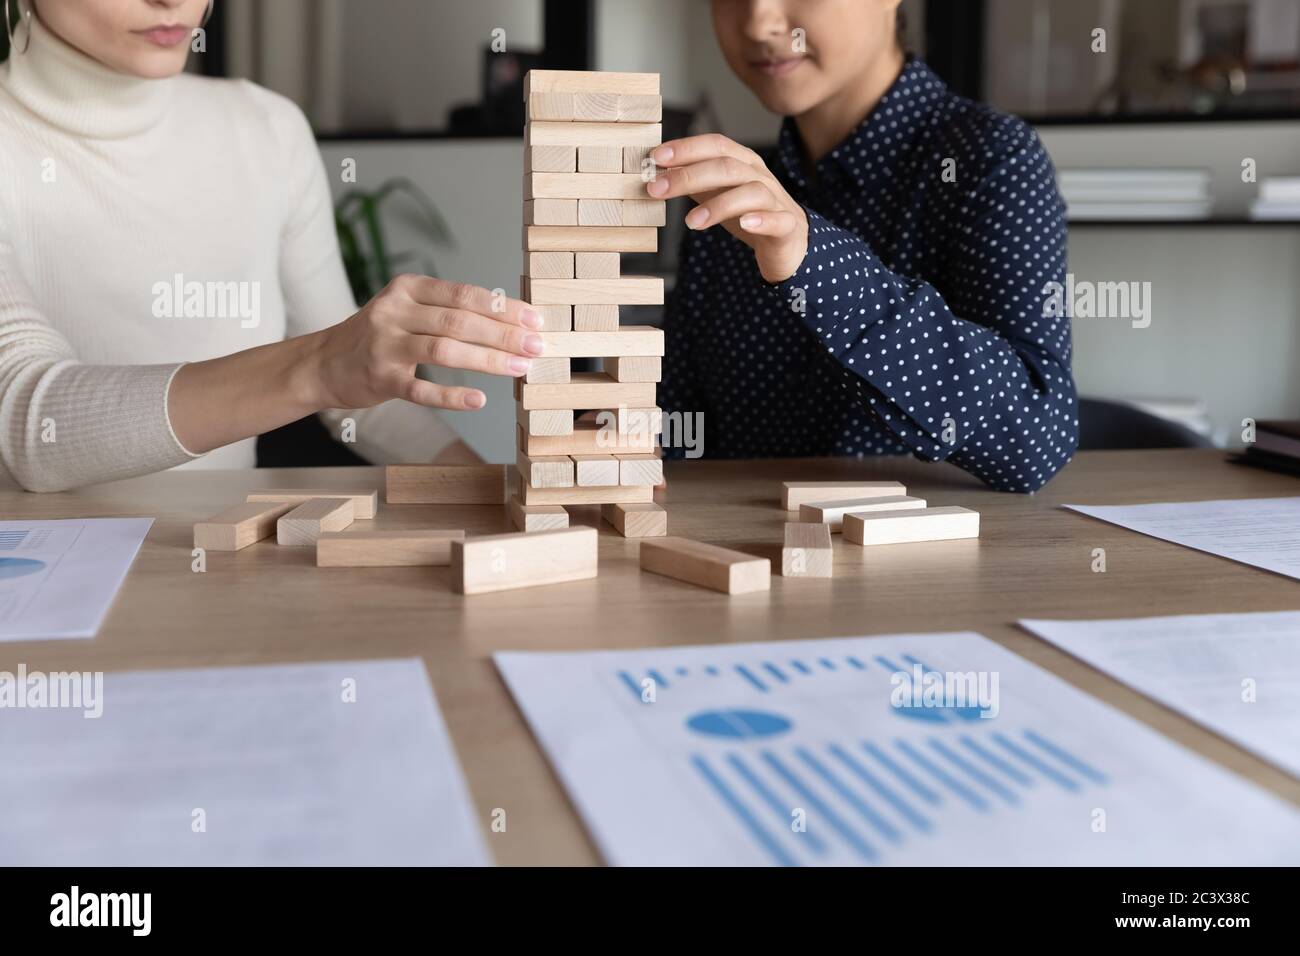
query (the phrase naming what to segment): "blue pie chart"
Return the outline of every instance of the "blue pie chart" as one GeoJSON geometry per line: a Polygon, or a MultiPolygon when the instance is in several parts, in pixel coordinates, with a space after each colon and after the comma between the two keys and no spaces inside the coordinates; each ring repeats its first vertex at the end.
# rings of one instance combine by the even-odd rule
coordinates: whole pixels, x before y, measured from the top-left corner
{"type": "Polygon", "coordinates": [[[21,577],[38,572],[46,566],[45,562],[34,559],[5,557],[0,557],[0,580],[4,579],[21,577]]]}
{"type": "Polygon", "coordinates": [[[778,735],[791,729],[792,721],[775,713],[737,709],[733,710],[712,710],[699,713],[689,718],[686,722],[689,729],[702,735],[737,739],[770,737],[778,735]]]}

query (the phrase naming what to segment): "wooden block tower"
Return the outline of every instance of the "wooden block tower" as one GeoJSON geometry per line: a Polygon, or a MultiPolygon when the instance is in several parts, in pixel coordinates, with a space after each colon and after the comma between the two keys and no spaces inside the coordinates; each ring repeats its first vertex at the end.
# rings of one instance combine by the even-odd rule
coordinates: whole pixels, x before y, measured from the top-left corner
{"type": "Polygon", "coordinates": [[[621,252],[655,252],[658,227],[665,224],[665,202],[646,195],[650,151],[661,142],[659,74],[533,71],[525,79],[526,120],[523,189],[523,274],[519,295],[543,314],[545,350],[525,378],[516,381],[518,456],[510,511],[517,527],[525,532],[568,526],[567,505],[601,505],[604,518],[625,536],[666,535],[666,514],[653,500],[653,487],[662,480],[662,464],[655,448],[662,421],[655,397],[665,343],[660,329],[619,325],[619,305],[663,304],[663,280],[621,275],[621,252]],[[600,358],[601,372],[572,372],[573,358],[600,358]],[[578,421],[584,412],[606,413],[594,421],[578,421]]]}

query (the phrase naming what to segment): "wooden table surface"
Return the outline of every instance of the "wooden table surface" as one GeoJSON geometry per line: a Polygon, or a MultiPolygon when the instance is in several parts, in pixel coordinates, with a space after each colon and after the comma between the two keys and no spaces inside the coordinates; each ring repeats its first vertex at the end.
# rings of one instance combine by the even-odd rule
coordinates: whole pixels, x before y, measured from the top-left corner
{"type": "MultiPolygon", "coordinates": [[[[953,630],[975,630],[1194,750],[1300,806],[1300,782],[1016,628],[1023,617],[1087,618],[1300,609],[1300,582],[1131,532],[1058,508],[1063,503],[1110,504],[1298,495],[1295,478],[1227,464],[1217,451],[1084,452],[1036,496],[992,493],[954,467],[903,459],[680,462],[668,466],[670,532],[778,557],[784,512],[778,498],[781,480],[898,479],[933,506],[955,504],[981,512],[980,539],[864,549],[835,540],[833,580],[773,579],[771,592],[730,597],[637,570],[637,543],[604,529],[598,579],[466,598],[450,592],[447,568],[316,569],[313,549],[279,548],[271,539],[237,553],[209,553],[205,574],[191,571],[192,524],[261,487],[381,488],[377,518],[353,528],[460,527],[473,535],[511,530],[504,507],[384,505],[379,468],[171,472],[47,496],[0,490],[0,516],[22,519],[146,515],[157,519],[99,635],[94,640],[0,644],[0,670],[112,670],[416,656],[424,658],[483,822],[497,806],[507,810],[508,832],[485,834],[498,863],[582,864],[599,861],[578,818],[491,663],[495,650],[607,649],[953,630]],[[1105,548],[1107,572],[1092,572],[1094,548],[1105,548]]],[[[577,520],[598,524],[595,508],[577,520]]]]}

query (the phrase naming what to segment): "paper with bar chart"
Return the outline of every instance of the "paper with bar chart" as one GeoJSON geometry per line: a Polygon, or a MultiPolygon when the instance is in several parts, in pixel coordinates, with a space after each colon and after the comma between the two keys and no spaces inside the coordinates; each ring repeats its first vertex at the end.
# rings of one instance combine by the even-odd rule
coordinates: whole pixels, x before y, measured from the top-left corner
{"type": "Polygon", "coordinates": [[[1300,811],[973,632],[578,653],[497,653],[496,664],[608,863],[623,865],[1034,865],[1300,864],[1300,811]]]}

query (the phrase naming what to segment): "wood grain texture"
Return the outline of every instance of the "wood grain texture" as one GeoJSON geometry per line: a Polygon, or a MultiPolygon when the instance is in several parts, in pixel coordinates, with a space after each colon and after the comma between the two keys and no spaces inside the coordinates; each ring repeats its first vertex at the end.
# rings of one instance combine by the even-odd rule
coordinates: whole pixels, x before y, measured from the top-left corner
{"type": "Polygon", "coordinates": [[[529,284],[532,301],[536,304],[618,304],[635,305],[662,304],[664,300],[663,278],[657,277],[634,276],[624,276],[614,279],[532,279],[529,284]]]}
{"type": "Polygon", "coordinates": [[[314,545],[321,533],[332,531],[340,531],[354,523],[354,506],[352,498],[342,497],[328,498],[314,498],[299,504],[280,518],[277,523],[277,543],[282,546],[298,547],[314,545]]]}
{"type": "MultiPolygon", "coordinates": [[[[526,276],[530,281],[538,279],[556,279],[575,278],[575,254],[571,252],[532,252],[527,254],[527,269],[526,276]]],[[[556,304],[554,303],[531,303],[535,304],[556,304]]]]}
{"type": "Polygon", "coordinates": [[[636,173],[641,175],[645,180],[647,169],[646,161],[655,147],[654,145],[643,145],[641,146],[627,146],[622,149],[623,161],[622,172],[627,173],[636,173]]]}
{"type": "Polygon", "coordinates": [[[572,458],[565,456],[531,456],[520,450],[517,454],[516,466],[524,482],[531,487],[542,488],[566,488],[573,487],[575,483],[575,464],[572,458]]]}
{"type": "MultiPolygon", "coordinates": [[[[596,409],[613,409],[622,406],[637,408],[652,405],[655,399],[655,387],[653,383],[619,383],[602,373],[572,373],[571,383],[567,385],[523,384],[520,389],[520,403],[523,410],[596,409]]],[[[530,429],[530,435],[539,433],[530,429]]]]}
{"type": "Polygon", "coordinates": [[[617,331],[620,327],[619,307],[615,304],[602,304],[582,303],[573,305],[573,331],[582,332],[608,332],[617,331]]]}
{"type": "Polygon", "coordinates": [[[517,424],[531,436],[563,436],[572,434],[574,427],[574,415],[572,409],[526,409],[521,406],[517,408],[517,424]]]}
{"type": "Polygon", "coordinates": [[[316,563],[318,567],[381,567],[448,566],[450,559],[451,540],[464,540],[464,529],[423,529],[419,530],[351,530],[321,533],[316,540],[316,563]]]}
{"type": "Polygon", "coordinates": [[[299,505],[296,501],[272,502],[253,501],[236,505],[193,525],[193,547],[216,551],[238,551],[275,533],[277,520],[283,515],[299,505]]]}
{"type": "Polygon", "coordinates": [[[377,510],[378,493],[375,489],[351,490],[306,487],[304,488],[273,488],[250,492],[246,501],[277,502],[291,502],[302,503],[313,498],[326,498],[347,497],[352,500],[355,519],[369,519],[374,517],[377,510]]]}
{"type": "Polygon", "coordinates": [[[524,97],[526,101],[532,92],[605,93],[632,95],[660,95],[660,75],[656,73],[646,73],[591,71],[531,70],[524,76],[524,97]]]}
{"type": "Polygon", "coordinates": [[[565,304],[553,304],[549,305],[534,305],[534,309],[540,314],[543,320],[543,330],[549,332],[560,331],[571,331],[573,327],[573,306],[565,304]]]}
{"type": "Polygon", "coordinates": [[[615,199],[579,199],[577,213],[579,226],[594,227],[618,227],[622,225],[622,201],[615,199]]]}
{"type": "Polygon", "coordinates": [[[573,277],[579,279],[615,279],[620,277],[620,254],[611,252],[579,252],[574,254],[575,259],[573,277]]]}
{"type": "Polygon", "coordinates": [[[575,527],[559,530],[491,535],[452,542],[450,577],[453,590],[460,594],[470,595],[576,581],[597,576],[598,565],[597,531],[589,527],[575,527]]]}
{"type": "Polygon", "coordinates": [[[545,346],[544,355],[569,358],[623,356],[662,356],[664,352],[664,335],[663,330],[649,326],[625,326],[617,331],[607,332],[574,332],[540,333],[545,346]]]}
{"type": "Polygon", "coordinates": [[[833,573],[833,555],[831,529],[824,523],[815,523],[787,522],[784,526],[781,559],[781,575],[787,577],[831,577],[833,573]]]}
{"type": "Polygon", "coordinates": [[[539,122],[526,122],[524,134],[526,146],[590,146],[622,148],[628,146],[657,146],[662,140],[662,127],[659,123],[629,124],[580,122],[539,122]]]}
{"type": "Polygon", "coordinates": [[[781,483],[781,504],[787,510],[798,511],[802,504],[810,502],[828,502],[845,499],[907,495],[907,490],[903,484],[895,481],[853,482],[829,481],[786,481],[781,483]]]}
{"type": "Polygon", "coordinates": [[[638,503],[607,504],[600,507],[603,520],[609,523],[625,538],[661,537],[667,535],[668,529],[667,510],[654,502],[638,503]]]}
{"type": "Polygon", "coordinates": [[[944,541],[979,537],[980,516],[978,512],[957,506],[943,506],[930,509],[918,510],[857,512],[845,516],[844,537],[847,542],[864,546],[944,541]]]}
{"type": "Polygon", "coordinates": [[[577,146],[558,145],[554,146],[525,146],[525,173],[536,172],[553,172],[570,173],[576,171],[577,146]]]}
{"type": "Polygon", "coordinates": [[[640,199],[629,199],[622,202],[620,207],[621,225],[628,227],[663,227],[666,223],[666,202],[662,200],[640,199]]]}
{"type": "Polygon", "coordinates": [[[569,515],[564,507],[556,505],[524,505],[516,495],[512,495],[507,506],[513,524],[518,531],[531,532],[555,530],[569,527],[569,515]]]}
{"type": "Polygon", "coordinates": [[[658,231],[651,227],[629,227],[617,226],[601,227],[579,226],[524,226],[523,243],[526,251],[570,251],[657,252],[658,231]]]}
{"type": "MultiPolygon", "coordinates": [[[[571,122],[575,120],[576,112],[575,94],[571,92],[533,92],[526,99],[526,117],[528,121],[548,121],[571,122]]],[[[617,97],[615,97],[615,112],[617,116],[617,97]]]]}
{"type": "Polygon", "coordinates": [[[806,523],[825,523],[834,533],[842,530],[844,517],[850,513],[877,511],[891,511],[923,509],[927,507],[927,500],[912,496],[896,495],[841,500],[826,502],[811,502],[802,504],[799,509],[799,521],[806,523]]]}
{"type": "Polygon", "coordinates": [[[620,482],[620,468],[618,460],[612,454],[579,454],[570,456],[576,467],[576,485],[583,488],[590,487],[603,487],[618,486],[620,482]]]}
{"type": "Polygon", "coordinates": [[[733,595],[745,594],[770,589],[771,563],[769,559],[678,536],[668,536],[660,539],[643,541],[639,549],[641,570],[674,578],[692,584],[733,595]]]}
{"type": "Polygon", "coordinates": [[[618,382],[660,382],[662,377],[662,360],[660,356],[647,355],[645,356],[615,356],[603,358],[602,370],[618,382]]]}
{"type": "Polygon", "coordinates": [[[527,454],[539,456],[648,453],[654,450],[654,437],[648,434],[619,434],[616,424],[603,428],[594,421],[576,421],[572,434],[561,436],[529,436],[522,428],[517,426],[517,446],[527,454]]]}
{"type": "Polygon", "coordinates": [[[386,499],[387,504],[504,504],[506,498],[505,483],[506,465],[468,465],[396,464],[385,467],[386,499]]]}
{"type": "Polygon", "coordinates": [[[621,453],[616,455],[619,465],[619,484],[627,486],[657,486],[663,482],[663,461],[658,455],[651,453],[621,453]]]}
{"type": "Polygon", "coordinates": [[[567,358],[543,357],[531,359],[529,370],[525,373],[523,380],[528,383],[549,384],[565,384],[571,382],[571,360],[567,358]]]}
{"type": "Polygon", "coordinates": [[[659,123],[662,118],[662,99],[659,95],[639,94],[623,94],[616,97],[616,121],[623,123],[659,123]]]}
{"type": "Polygon", "coordinates": [[[536,489],[525,486],[520,489],[520,497],[525,505],[601,505],[611,503],[644,503],[653,502],[653,488],[645,487],[628,487],[613,485],[594,487],[576,487],[569,489],[536,489]]]}
{"type": "Polygon", "coordinates": [[[619,94],[615,92],[579,92],[573,94],[574,107],[571,119],[582,122],[613,123],[618,121],[620,108],[619,103],[619,94]]]}
{"type": "Polygon", "coordinates": [[[578,147],[578,173],[622,173],[622,150],[616,147],[590,146],[578,147]]]}
{"type": "MultiPolygon", "coordinates": [[[[523,224],[528,225],[551,226],[578,226],[578,199],[533,199],[523,202],[523,224]]],[[[560,255],[564,253],[534,253],[534,255],[560,255]]]]}
{"type": "MultiPolygon", "coordinates": [[[[534,172],[524,175],[524,200],[534,200],[546,198],[584,200],[647,200],[646,185],[639,175],[618,173],[554,173],[534,172]]],[[[581,223],[581,207],[579,213],[581,223]]]]}

